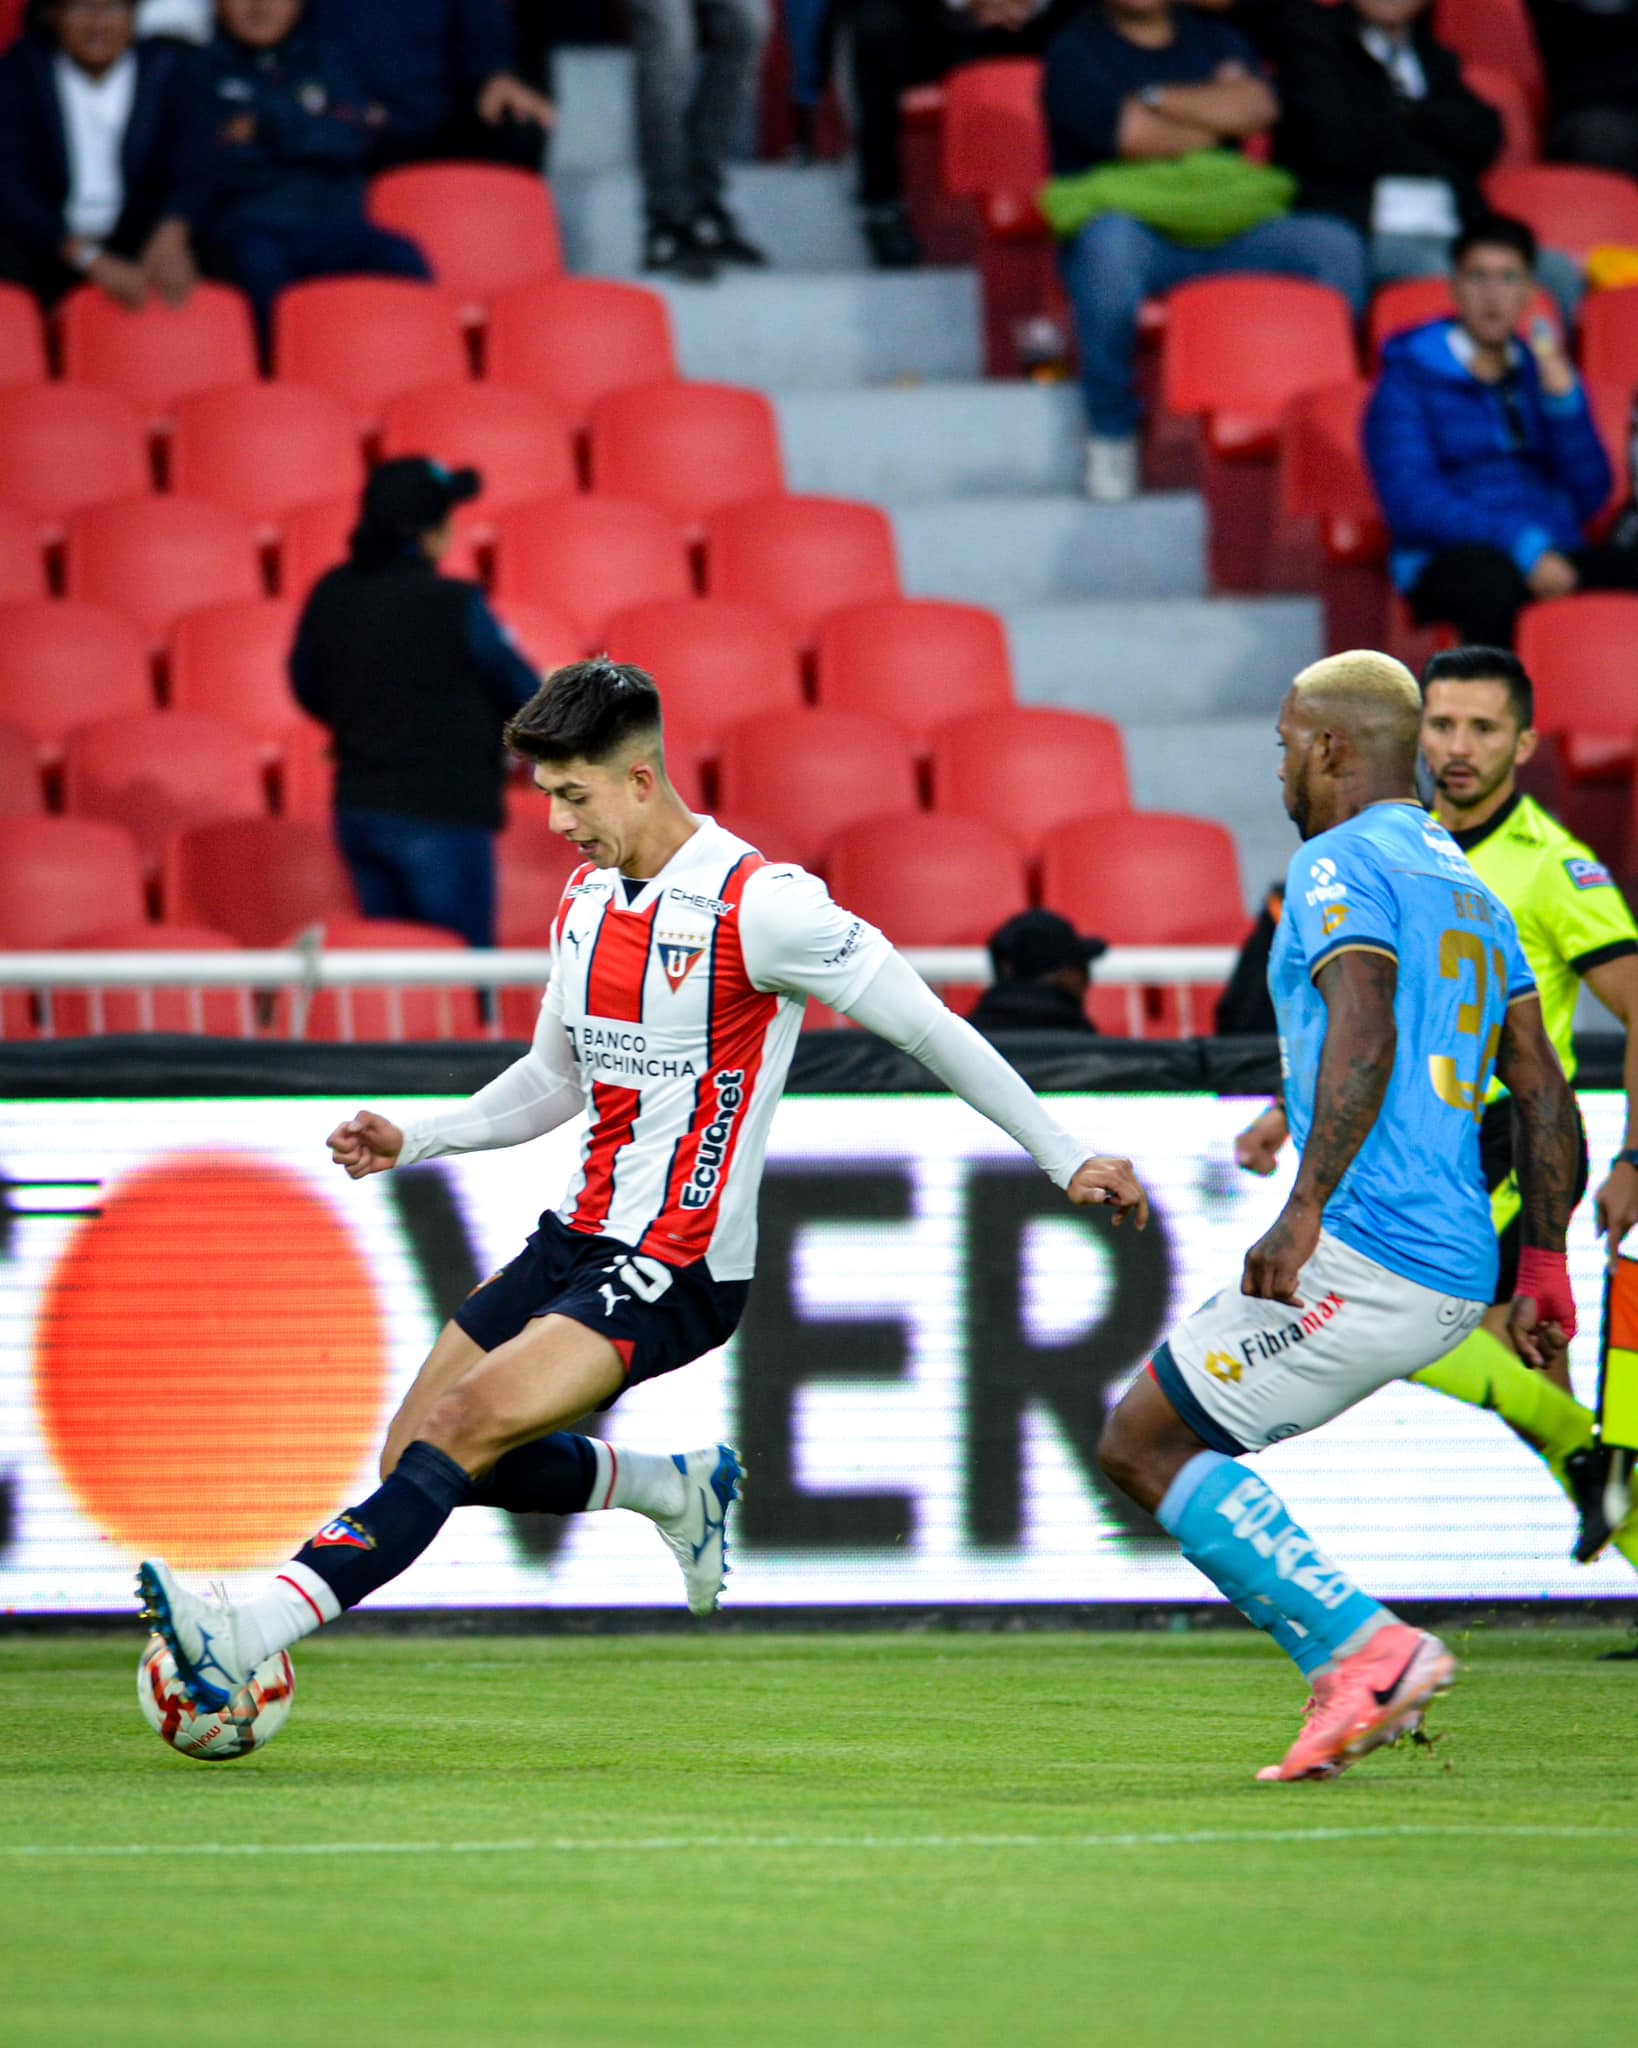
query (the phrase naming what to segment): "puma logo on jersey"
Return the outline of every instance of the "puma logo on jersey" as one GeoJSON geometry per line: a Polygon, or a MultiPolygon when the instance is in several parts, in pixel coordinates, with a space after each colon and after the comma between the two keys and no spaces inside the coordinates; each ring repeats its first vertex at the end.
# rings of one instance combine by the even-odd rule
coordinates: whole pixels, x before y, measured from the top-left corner
{"type": "Polygon", "coordinates": [[[618,1306],[626,1297],[607,1282],[600,1284],[597,1291],[605,1299],[605,1318],[612,1316],[618,1306]]]}

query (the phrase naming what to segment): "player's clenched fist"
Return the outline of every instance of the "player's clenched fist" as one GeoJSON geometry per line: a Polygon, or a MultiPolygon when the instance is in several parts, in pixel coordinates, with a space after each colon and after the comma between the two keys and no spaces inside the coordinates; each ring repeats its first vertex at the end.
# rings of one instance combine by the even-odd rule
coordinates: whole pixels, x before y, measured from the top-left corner
{"type": "Polygon", "coordinates": [[[390,1169],[396,1164],[404,1143],[403,1131],[395,1124],[375,1112],[361,1111],[332,1131],[327,1142],[334,1161],[355,1179],[390,1169]]]}
{"type": "Polygon", "coordinates": [[[1149,1218],[1149,1201],[1130,1161],[1126,1159],[1095,1157],[1087,1159],[1076,1172],[1067,1189],[1070,1201],[1075,1204],[1110,1206],[1113,1210],[1113,1223],[1118,1227],[1129,1213],[1135,1214],[1137,1228],[1144,1229],[1149,1218]]]}

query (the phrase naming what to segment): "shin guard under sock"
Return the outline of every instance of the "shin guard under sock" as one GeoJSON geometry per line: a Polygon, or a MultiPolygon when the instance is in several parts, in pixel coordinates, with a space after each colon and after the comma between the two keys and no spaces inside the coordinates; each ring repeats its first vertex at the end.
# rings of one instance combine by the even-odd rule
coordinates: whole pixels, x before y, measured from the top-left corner
{"type": "Polygon", "coordinates": [[[328,1585],[341,1609],[350,1608],[408,1568],[431,1543],[452,1511],[472,1499],[473,1483],[466,1471],[443,1451],[419,1439],[406,1449],[391,1476],[366,1501],[334,1518],[298,1552],[296,1561],[328,1585]]]}
{"type": "Polygon", "coordinates": [[[591,1440],[570,1432],[557,1432],[506,1453],[474,1487],[470,1504],[499,1508],[512,1513],[540,1512],[564,1515],[583,1511],[589,1506],[599,1464],[591,1440]]]}

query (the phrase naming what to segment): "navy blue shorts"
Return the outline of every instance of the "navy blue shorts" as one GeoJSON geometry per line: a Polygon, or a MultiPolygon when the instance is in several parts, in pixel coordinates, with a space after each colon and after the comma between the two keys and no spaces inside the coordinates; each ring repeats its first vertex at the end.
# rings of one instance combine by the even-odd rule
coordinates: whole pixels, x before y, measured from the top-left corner
{"type": "Polygon", "coordinates": [[[750,1283],[715,1281],[703,1261],[683,1266],[669,1266],[610,1238],[576,1233],[548,1212],[520,1254],[471,1293],[454,1315],[453,1321],[486,1352],[518,1335],[531,1320],[550,1314],[564,1315],[607,1337],[623,1359],[628,1386],[677,1369],[728,1341],[742,1317],[750,1283]]]}

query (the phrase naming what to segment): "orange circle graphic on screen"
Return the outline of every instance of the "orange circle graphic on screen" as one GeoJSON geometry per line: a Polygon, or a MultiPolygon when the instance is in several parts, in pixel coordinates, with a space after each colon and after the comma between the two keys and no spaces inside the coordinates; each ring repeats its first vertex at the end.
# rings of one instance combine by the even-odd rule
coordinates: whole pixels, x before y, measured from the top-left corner
{"type": "Polygon", "coordinates": [[[83,1223],[57,1264],[43,1299],[36,1343],[36,1381],[42,1418],[57,1464],[90,1517],[132,1555],[157,1553],[183,1568],[233,1568],[279,1561],[341,1507],[380,1431],[390,1366],[375,1280],[346,1226],[299,1174],[244,1155],[191,1153],[165,1159],[112,1184],[99,1217],[83,1223]]]}

